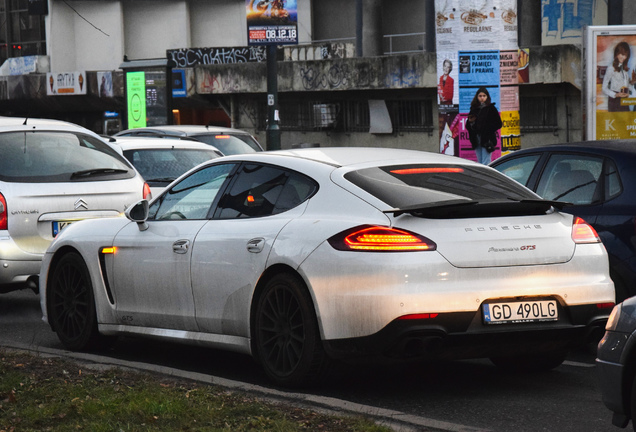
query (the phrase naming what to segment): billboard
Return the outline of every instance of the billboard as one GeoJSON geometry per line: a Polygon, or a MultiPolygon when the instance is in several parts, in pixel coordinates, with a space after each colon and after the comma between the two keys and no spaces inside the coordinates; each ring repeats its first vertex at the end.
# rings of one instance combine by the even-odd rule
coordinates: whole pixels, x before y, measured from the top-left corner
{"type": "Polygon", "coordinates": [[[620,26],[591,26],[587,28],[584,50],[584,75],[585,83],[583,103],[586,120],[585,140],[591,140],[636,138],[636,26],[630,25],[620,26]]]}
{"type": "Polygon", "coordinates": [[[472,160],[477,159],[470,143],[466,123],[471,104],[479,87],[485,87],[499,112],[504,125],[498,133],[498,146],[491,156],[493,160],[505,153],[520,148],[519,107],[519,57],[517,34],[517,0],[435,0],[438,85],[440,152],[472,160]]]}
{"type": "Polygon", "coordinates": [[[247,29],[248,33],[248,45],[269,45],[298,44],[297,7],[297,0],[266,0],[262,1],[250,0],[246,0],[247,29]]]}

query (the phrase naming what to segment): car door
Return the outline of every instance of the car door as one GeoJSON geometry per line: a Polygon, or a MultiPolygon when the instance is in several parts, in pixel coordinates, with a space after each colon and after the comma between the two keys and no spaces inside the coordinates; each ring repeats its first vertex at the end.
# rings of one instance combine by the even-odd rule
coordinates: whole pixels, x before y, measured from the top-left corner
{"type": "Polygon", "coordinates": [[[304,175],[274,166],[262,164],[246,163],[241,168],[227,191],[220,199],[213,219],[204,226],[198,234],[192,256],[192,280],[198,326],[201,331],[219,334],[248,337],[248,332],[250,304],[254,287],[264,271],[277,235],[290,220],[301,215],[305,207],[303,203],[317,187],[313,181],[304,175]]]}
{"type": "Polygon", "coordinates": [[[114,244],[118,250],[115,254],[111,282],[115,298],[118,318],[122,324],[147,327],[191,331],[196,331],[195,310],[191,286],[190,267],[193,245],[197,234],[208,221],[209,212],[220,190],[224,187],[236,164],[219,164],[205,167],[179,182],[152,203],[146,229],[140,229],[136,223],[129,224],[116,235],[114,244]]]}

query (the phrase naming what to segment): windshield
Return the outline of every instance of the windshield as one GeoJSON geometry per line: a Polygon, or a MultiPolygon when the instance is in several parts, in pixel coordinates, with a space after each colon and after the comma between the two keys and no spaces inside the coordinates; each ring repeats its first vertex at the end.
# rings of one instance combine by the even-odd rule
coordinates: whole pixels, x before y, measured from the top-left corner
{"type": "Polygon", "coordinates": [[[0,134],[0,179],[5,181],[22,182],[39,182],[50,181],[54,182],[107,180],[112,179],[131,178],[135,176],[135,172],[121,155],[104,142],[92,136],[79,133],[47,131],[30,131],[28,132],[9,132],[0,134]],[[73,175],[81,172],[89,175],[73,175]]]}
{"type": "Polygon", "coordinates": [[[473,201],[493,201],[510,199],[515,200],[535,200],[539,197],[523,186],[495,170],[479,166],[445,165],[415,164],[411,165],[398,165],[369,168],[347,173],[344,178],[375,196],[393,208],[402,208],[433,203],[454,202],[458,200],[473,201]]]}
{"type": "Polygon", "coordinates": [[[150,186],[164,186],[192,168],[202,163],[218,157],[217,153],[213,150],[193,149],[145,149],[125,150],[124,155],[135,167],[150,186]]]}
{"type": "Polygon", "coordinates": [[[242,154],[262,151],[260,146],[249,134],[238,134],[234,135],[217,133],[219,134],[201,134],[193,135],[194,138],[205,143],[213,146],[220,150],[225,155],[229,155],[242,154]]]}

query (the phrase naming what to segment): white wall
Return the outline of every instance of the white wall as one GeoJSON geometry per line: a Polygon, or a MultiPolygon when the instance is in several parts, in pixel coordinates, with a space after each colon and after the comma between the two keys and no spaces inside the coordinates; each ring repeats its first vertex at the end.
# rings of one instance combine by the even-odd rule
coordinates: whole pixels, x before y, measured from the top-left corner
{"type": "Polygon", "coordinates": [[[125,53],[130,60],[165,58],[167,49],[176,49],[190,46],[190,17],[186,1],[142,0],[137,0],[132,2],[122,2],[124,17],[125,53]]]}
{"type": "Polygon", "coordinates": [[[121,4],[117,1],[98,2],[90,1],[69,1],[68,4],[57,1],[51,3],[46,23],[47,31],[47,51],[51,59],[51,71],[56,72],[82,70],[110,70],[117,69],[123,58],[123,25],[121,4]]]}
{"type": "MultiPolygon", "coordinates": [[[[118,0],[96,1],[68,1],[49,1],[49,14],[46,18],[47,48],[51,61],[51,72],[110,70],[118,70],[125,54],[130,60],[165,58],[167,49],[207,47],[231,47],[247,45],[247,29],[245,0],[142,0],[128,1],[118,0]]],[[[298,0],[299,43],[309,43],[312,38],[311,0],[298,0]]]]}

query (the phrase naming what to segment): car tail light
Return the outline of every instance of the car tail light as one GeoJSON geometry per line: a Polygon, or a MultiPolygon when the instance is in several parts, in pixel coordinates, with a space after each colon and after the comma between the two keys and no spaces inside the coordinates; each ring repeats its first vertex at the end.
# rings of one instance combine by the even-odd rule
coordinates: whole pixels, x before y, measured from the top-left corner
{"type": "Polygon", "coordinates": [[[0,192],[0,230],[7,230],[8,228],[8,213],[7,209],[6,200],[2,194],[0,192]]]}
{"type": "Polygon", "coordinates": [[[612,302],[608,302],[606,303],[602,303],[596,304],[596,307],[599,309],[610,309],[614,307],[615,305],[616,304],[612,302]]]}
{"type": "Polygon", "coordinates": [[[395,252],[410,251],[431,251],[436,250],[436,244],[428,238],[403,230],[388,227],[376,226],[361,226],[345,231],[334,236],[328,240],[332,247],[338,250],[349,251],[395,252]]]}
{"type": "Polygon", "coordinates": [[[572,238],[575,243],[597,243],[601,242],[600,238],[594,228],[579,217],[575,217],[572,230],[572,238]]]}
{"type": "Polygon", "coordinates": [[[215,139],[229,139],[230,137],[230,135],[217,135],[216,134],[215,139]]]}
{"type": "Polygon", "coordinates": [[[391,173],[403,175],[418,174],[426,174],[449,173],[463,173],[465,169],[458,167],[424,167],[420,168],[411,168],[403,169],[391,170],[391,173]]]}
{"type": "Polygon", "coordinates": [[[144,182],[143,189],[143,199],[150,200],[152,197],[152,195],[150,187],[146,182],[144,182]]]}
{"type": "Polygon", "coordinates": [[[427,319],[431,319],[435,318],[440,314],[436,313],[421,313],[417,314],[410,314],[398,317],[398,320],[412,320],[427,319]]]}

